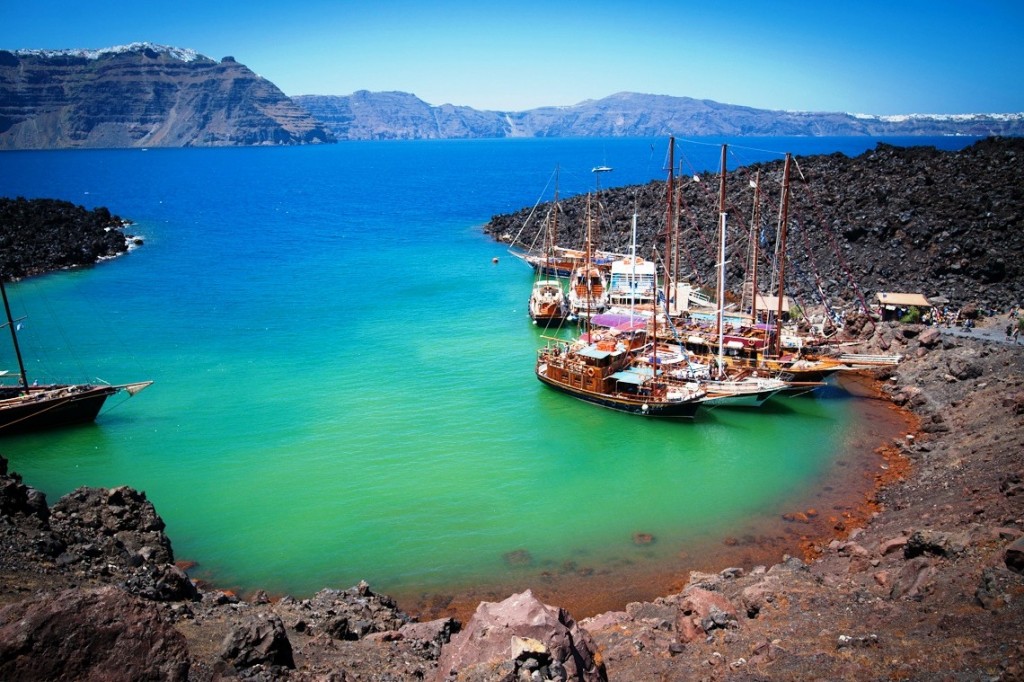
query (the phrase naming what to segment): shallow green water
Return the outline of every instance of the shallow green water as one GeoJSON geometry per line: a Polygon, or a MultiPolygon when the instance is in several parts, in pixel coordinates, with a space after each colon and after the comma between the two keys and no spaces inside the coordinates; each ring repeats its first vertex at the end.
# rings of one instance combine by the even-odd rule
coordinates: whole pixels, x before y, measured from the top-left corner
{"type": "Polygon", "coordinates": [[[608,582],[630,579],[638,564],[670,567],[682,551],[699,551],[809,495],[834,468],[854,425],[853,401],[835,389],[814,398],[785,399],[769,410],[706,412],[693,423],[660,422],[606,411],[545,389],[533,376],[534,352],[543,341],[525,314],[532,273],[478,231],[490,213],[530,203],[553,164],[526,148],[512,147],[513,164],[536,165],[513,190],[484,154],[464,146],[422,145],[411,148],[434,174],[399,183],[391,171],[408,166],[408,146],[340,145],[324,149],[138,151],[21,155],[15,177],[10,156],[0,157],[13,194],[59,196],[133,217],[147,245],[124,257],[91,269],[30,280],[10,287],[17,315],[29,314],[21,337],[33,377],[156,382],[151,388],[122,405],[116,397],[94,426],[0,440],[12,467],[53,500],[78,486],[131,486],[145,491],[166,521],[177,558],[198,562],[191,575],[228,586],[305,596],[324,586],[347,587],[364,578],[380,591],[402,594],[449,592],[490,585],[528,587],[553,567],[584,563],[608,582]],[[476,183],[463,188],[454,169],[476,157],[476,183]],[[637,546],[635,533],[652,534],[656,543],[637,546]]]}

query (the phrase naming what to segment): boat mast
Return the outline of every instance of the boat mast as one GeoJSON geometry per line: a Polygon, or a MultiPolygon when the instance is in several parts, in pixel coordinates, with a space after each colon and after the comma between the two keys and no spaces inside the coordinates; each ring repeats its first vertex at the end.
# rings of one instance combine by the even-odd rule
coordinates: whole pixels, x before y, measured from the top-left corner
{"type": "Polygon", "coordinates": [[[553,209],[553,217],[551,235],[551,242],[552,252],[557,242],[557,230],[558,226],[557,222],[558,210],[559,175],[560,169],[558,165],[556,165],[556,178],[554,194],[553,209]]]}
{"type": "Polygon", "coordinates": [[[775,354],[777,358],[781,356],[782,319],[785,273],[786,251],[785,247],[788,219],[788,210],[790,175],[791,153],[786,153],[783,174],[782,197],[780,208],[779,231],[779,242],[777,252],[777,261],[779,274],[778,278],[776,328],[777,332],[775,343],[775,354]]]}
{"type": "Polygon", "coordinates": [[[725,254],[726,228],[726,161],[727,145],[722,145],[719,214],[720,229],[719,244],[718,285],[717,289],[718,305],[717,317],[718,337],[718,373],[720,377],[723,373],[724,361],[723,352],[724,338],[725,270],[726,265],[725,254]]]}
{"type": "MultiPolygon", "coordinates": [[[[667,259],[665,270],[665,280],[664,293],[667,301],[671,300],[670,295],[670,289],[674,287],[674,282],[672,266],[673,262],[673,230],[674,222],[673,218],[674,188],[674,150],[675,140],[673,135],[669,137],[669,154],[668,175],[666,191],[666,214],[665,235],[666,247],[664,252],[667,259]]],[[[655,282],[655,292],[658,290],[655,282]]]]}
{"type": "Polygon", "coordinates": [[[586,302],[587,314],[583,316],[586,320],[585,328],[589,331],[590,327],[589,320],[593,305],[591,270],[593,266],[592,261],[591,241],[592,231],[591,196],[588,194],[587,203],[587,225],[586,248],[586,260],[584,270],[584,282],[586,294],[586,302]]]}
{"type": "Polygon", "coordinates": [[[634,316],[635,301],[637,291],[636,270],[636,255],[637,217],[637,200],[634,196],[634,210],[632,218],[631,231],[631,264],[630,287],[630,322],[631,324],[634,316]]]}
{"type": "Polygon", "coordinates": [[[12,339],[13,346],[17,359],[22,387],[27,393],[30,389],[27,380],[27,376],[17,337],[15,322],[13,319],[2,276],[0,276],[0,294],[2,297],[5,312],[12,339]]]}
{"type": "Polygon", "coordinates": [[[750,237],[751,265],[750,271],[751,285],[751,313],[752,323],[756,328],[757,322],[758,272],[758,256],[760,217],[760,168],[756,174],[754,182],[754,204],[752,216],[750,237]]]}

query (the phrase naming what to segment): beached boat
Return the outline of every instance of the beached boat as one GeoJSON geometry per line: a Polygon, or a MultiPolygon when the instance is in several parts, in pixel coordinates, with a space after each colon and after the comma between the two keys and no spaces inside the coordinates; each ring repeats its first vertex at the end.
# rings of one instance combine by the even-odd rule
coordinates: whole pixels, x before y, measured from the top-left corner
{"type": "MultiPolygon", "coordinates": [[[[92,422],[96,419],[107,398],[122,391],[129,395],[134,395],[150,385],[150,381],[119,385],[95,384],[66,384],[30,385],[27,376],[17,336],[17,326],[12,316],[4,283],[0,278],[0,286],[6,319],[19,369],[17,384],[0,384],[0,436],[92,422]]],[[[11,373],[0,371],[0,380],[11,373]]]]}

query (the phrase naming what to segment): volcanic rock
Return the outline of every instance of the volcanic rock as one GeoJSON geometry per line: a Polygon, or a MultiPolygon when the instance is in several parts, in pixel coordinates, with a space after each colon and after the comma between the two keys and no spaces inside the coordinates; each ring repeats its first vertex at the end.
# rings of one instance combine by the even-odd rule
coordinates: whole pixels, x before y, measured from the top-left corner
{"type": "Polygon", "coordinates": [[[0,680],[75,680],[105,682],[148,680],[187,680],[190,666],[187,645],[184,638],[152,604],[112,587],[105,587],[94,590],[68,590],[55,595],[44,594],[0,609],[0,680]]]}
{"type": "Polygon", "coordinates": [[[539,668],[552,666],[565,671],[564,679],[591,682],[609,679],[600,656],[587,631],[581,628],[565,610],[543,604],[529,590],[511,596],[500,603],[482,602],[466,626],[442,651],[436,678],[439,682],[446,680],[470,681],[475,680],[515,679],[528,660],[534,661],[539,668]]]}

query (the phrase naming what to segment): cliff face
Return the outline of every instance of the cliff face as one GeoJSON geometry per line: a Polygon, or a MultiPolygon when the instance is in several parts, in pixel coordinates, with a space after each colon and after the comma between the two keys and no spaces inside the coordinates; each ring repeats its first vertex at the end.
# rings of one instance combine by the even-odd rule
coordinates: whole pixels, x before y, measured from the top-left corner
{"type": "Polygon", "coordinates": [[[300,106],[325,124],[338,139],[490,138],[515,137],[641,136],[652,137],[682,134],[689,136],[794,136],[995,135],[1024,135],[1024,114],[995,115],[931,116],[923,115],[887,117],[833,113],[774,111],[688,98],[623,92],[598,100],[588,100],[572,106],[544,107],[520,112],[483,111],[450,105],[432,106],[408,93],[359,91],[348,96],[300,96],[292,99],[300,106]]]}
{"type": "Polygon", "coordinates": [[[279,145],[333,142],[335,137],[289,99],[277,87],[229,57],[217,62],[191,51],[146,44],[135,44],[121,48],[93,51],[0,51],[0,149],[38,149],[95,147],[147,147],[279,145]]]}
{"type": "Polygon", "coordinates": [[[293,97],[295,103],[320,121],[340,139],[427,139],[508,137],[508,132],[505,118],[492,112],[481,112],[471,108],[448,105],[434,107],[408,93],[359,91],[345,97],[310,95],[293,97]]]}

